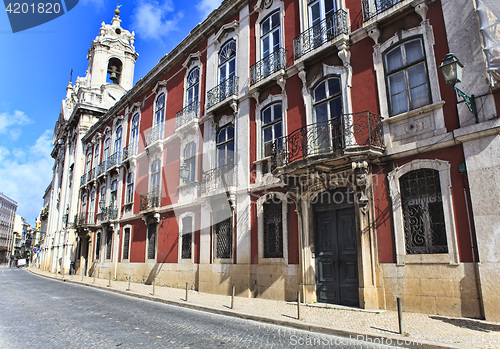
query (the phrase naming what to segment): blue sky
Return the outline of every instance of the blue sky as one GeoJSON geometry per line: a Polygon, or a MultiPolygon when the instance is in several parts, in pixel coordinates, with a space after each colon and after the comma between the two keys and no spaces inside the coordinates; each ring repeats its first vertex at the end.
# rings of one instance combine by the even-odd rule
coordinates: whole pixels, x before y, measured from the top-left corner
{"type": "MultiPolygon", "coordinates": [[[[0,57],[0,191],[18,202],[18,212],[33,226],[43,204],[42,196],[52,177],[53,160],[50,155],[52,148],[52,135],[72,69],[74,83],[77,76],[84,76],[88,63],[86,56],[92,41],[97,35],[102,22],[110,23],[116,7],[116,0],[80,0],[76,7],[64,15],[49,22],[27,30],[13,34],[5,11],[0,11],[0,46],[2,50],[0,57]]],[[[154,67],[159,60],[172,49],[222,1],[218,0],[138,0],[120,0],[122,27],[136,33],[135,47],[139,55],[135,68],[134,83],[154,67]]]]}

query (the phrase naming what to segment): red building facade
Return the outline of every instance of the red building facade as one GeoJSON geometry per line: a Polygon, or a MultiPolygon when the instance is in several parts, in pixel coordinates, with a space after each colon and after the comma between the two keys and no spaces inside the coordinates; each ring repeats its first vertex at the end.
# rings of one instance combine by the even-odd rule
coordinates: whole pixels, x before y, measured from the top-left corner
{"type": "Polygon", "coordinates": [[[80,184],[80,205],[76,228],[79,236],[77,268],[86,273],[114,273],[117,278],[180,287],[187,282],[193,290],[229,294],[232,285],[241,296],[294,300],[299,290],[305,302],[325,302],[372,309],[395,308],[395,297],[402,297],[407,310],[450,315],[482,317],[482,302],[475,269],[478,254],[468,180],[463,171],[464,149],[453,133],[465,124],[456,110],[457,97],[438,71],[440,62],[450,50],[441,1],[318,0],[314,1],[265,0],[253,1],[225,1],[95,123],[83,138],[86,166],[80,184]]]}

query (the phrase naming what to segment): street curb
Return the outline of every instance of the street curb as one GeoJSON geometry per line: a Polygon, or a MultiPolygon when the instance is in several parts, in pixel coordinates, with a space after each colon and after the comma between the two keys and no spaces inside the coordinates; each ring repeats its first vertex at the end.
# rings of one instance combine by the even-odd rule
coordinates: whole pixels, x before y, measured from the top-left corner
{"type": "Polygon", "coordinates": [[[345,330],[302,322],[299,320],[280,320],[228,310],[221,309],[179,301],[163,299],[155,296],[136,293],[132,291],[124,291],[104,286],[84,283],[78,281],[66,279],[61,279],[47,275],[39,274],[30,269],[26,269],[32,274],[50,279],[108,291],[120,294],[180,307],[195,310],[199,310],[215,314],[230,316],[264,323],[271,324],[328,335],[333,335],[346,338],[349,340],[356,341],[359,335],[360,340],[367,341],[366,345],[375,344],[404,346],[405,348],[432,349],[438,349],[461,348],[456,346],[451,346],[437,345],[427,341],[420,340],[410,337],[404,337],[390,334],[386,335],[373,334],[359,331],[345,330]],[[387,342],[392,341],[392,343],[387,342]]]}

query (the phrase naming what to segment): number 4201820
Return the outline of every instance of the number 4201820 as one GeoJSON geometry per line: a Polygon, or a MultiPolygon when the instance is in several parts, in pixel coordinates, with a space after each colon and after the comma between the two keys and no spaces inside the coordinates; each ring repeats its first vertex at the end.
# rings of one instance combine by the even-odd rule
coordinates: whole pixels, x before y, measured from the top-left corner
{"type": "Polygon", "coordinates": [[[8,3],[6,7],[6,11],[10,14],[26,14],[31,13],[36,14],[34,13],[43,14],[58,14],[61,10],[61,5],[58,3],[40,3],[36,4],[32,3],[31,4],[25,3],[20,3],[17,2],[13,3],[8,3]]]}

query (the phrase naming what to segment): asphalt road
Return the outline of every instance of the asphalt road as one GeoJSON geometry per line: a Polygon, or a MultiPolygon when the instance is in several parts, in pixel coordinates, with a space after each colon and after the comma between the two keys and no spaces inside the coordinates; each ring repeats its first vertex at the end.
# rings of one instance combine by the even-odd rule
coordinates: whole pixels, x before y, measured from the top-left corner
{"type": "Polygon", "coordinates": [[[21,348],[200,348],[327,348],[387,348],[387,346],[377,346],[355,342],[346,338],[317,334],[289,328],[183,308],[74,284],[67,283],[38,276],[21,269],[0,268],[0,348],[12,349],[21,348]]]}

